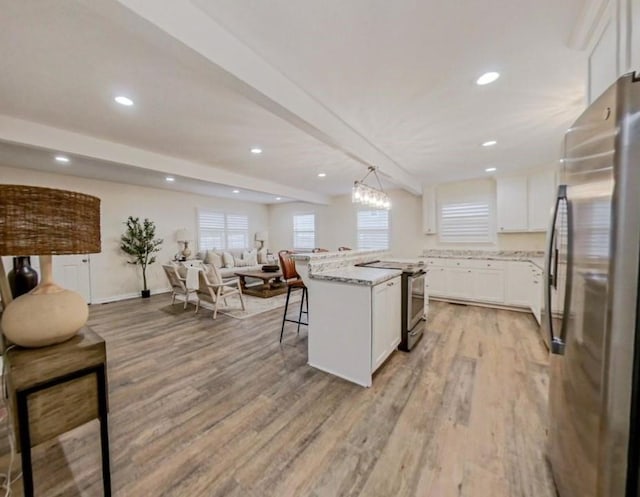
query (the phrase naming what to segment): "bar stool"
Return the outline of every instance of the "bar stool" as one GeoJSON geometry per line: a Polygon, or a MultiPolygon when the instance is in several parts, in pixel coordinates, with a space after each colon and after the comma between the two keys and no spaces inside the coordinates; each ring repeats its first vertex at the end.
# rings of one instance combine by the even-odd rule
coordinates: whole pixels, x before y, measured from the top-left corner
{"type": "Polygon", "coordinates": [[[303,313],[307,314],[307,320],[308,322],[308,298],[307,289],[295,268],[295,261],[291,259],[289,251],[283,250],[278,253],[280,264],[284,279],[287,285],[287,295],[280,337],[280,342],[282,342],[285,323],[290,322],[297,323],[297,333],[299,334],[300,324],[309,325],[301,320],[303,313]],[[287,314],[290,297],[292,290],[300,287],[303,291],[301,300],[298,320],[287,319],[287,314]],[[306,311],[303,309],[305,301],[306,296],[306,311]]]}

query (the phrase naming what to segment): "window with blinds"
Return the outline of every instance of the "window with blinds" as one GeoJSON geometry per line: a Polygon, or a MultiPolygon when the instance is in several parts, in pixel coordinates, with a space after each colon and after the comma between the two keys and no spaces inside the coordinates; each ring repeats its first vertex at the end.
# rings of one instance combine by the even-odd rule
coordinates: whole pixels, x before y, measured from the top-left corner
{"type": "Polygon", "coordinates": [[[444,203],[440,205],[440,214],[439,225],[440,241],[450,243],[479,243],[492,241],[490,226],[490,205],[486,202],[468,202],[464,203],[444,203]]]}
{"type": "Polygon", "coordinates": [[[248,248],[249,244],[249,237],[248,233],[249,227],[248,216],[240,214],[227,214],[222,212],[202,211],[198,211],[199,235],[199,250],[211,250],[240,249],[248,248]]]}
{"type": "Polygon", "coordinates": [[[357,214],[357,241],[359,249],[376,249],[385,250],[389,248],[389,211],[385,210],[360,210],[357,214]]]}
{"type": "Polygon", "coordinates": [[[293,247],[297,250],[312,250],[315,246],[315,214],[297,214],[293,216],[293,247]]]}

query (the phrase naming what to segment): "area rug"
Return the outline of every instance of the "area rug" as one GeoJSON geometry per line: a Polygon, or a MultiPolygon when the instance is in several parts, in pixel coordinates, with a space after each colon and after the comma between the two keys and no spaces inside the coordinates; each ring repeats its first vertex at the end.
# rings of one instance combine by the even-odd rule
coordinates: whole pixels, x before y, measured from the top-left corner
{"type": "MultiPolygon", "coordinates": [[[[228,308],[221,307],[218,312],[236,319],[246,319],[271,310],[284,307],[286,300],[286,294],[267,298],[263,298],[247,295],[243,295],[245,306],[245,310],[241,310],[239,299],[235,296],[228,298],[229,306],[228,308]]],[[[290,304],[300,301],[302,292],[300,291],[295,291],[291,293],[290,304]]]]}

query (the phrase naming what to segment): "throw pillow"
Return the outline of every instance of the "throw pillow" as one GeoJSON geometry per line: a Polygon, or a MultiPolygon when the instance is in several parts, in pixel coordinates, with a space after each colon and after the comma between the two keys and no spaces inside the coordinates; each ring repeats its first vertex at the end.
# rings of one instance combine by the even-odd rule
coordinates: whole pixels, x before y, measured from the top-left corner
{"type": "Polygon", "coordinates": [[[267,249],[260,249],[257,254],[257,263],[260,264],[268,264],[267,253],[267,249]]]}
{"type": "Polygon", "coordinates": [[[224,252],[222,258],[223,263],[225,268],[231,268],[235,267],[234,257],[228,252],[224,252]]]}
{"type": "Polygon", "coordinates": [[[207,251],[206,257],[204,261],[207,264],[211,264],[215,266],[216,268],[220,268],[223,267],[223,262],[222,257],[218,254],[212,251],[207,251]]]}
{"type": "Polygon", "coordinates": [[[248,261],[248,266],[257,265],[258,263],[256,250],[251,250],[253,251],[247,251],[243,252],[242,257],[243,261],[248,261]]]}
{"type": "Polygon", "coordinates": [[[247,267],[253,265],[250,263],[252,262],[248,260],[235,258],[234,261],[235,268],[236,267],[247,267]]]}

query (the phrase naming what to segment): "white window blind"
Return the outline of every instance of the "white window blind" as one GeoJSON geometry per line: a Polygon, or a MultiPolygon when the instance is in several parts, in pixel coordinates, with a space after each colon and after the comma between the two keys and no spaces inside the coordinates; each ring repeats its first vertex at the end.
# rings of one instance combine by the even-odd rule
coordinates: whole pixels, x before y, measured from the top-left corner
{"type": "Polygon", "coordinates": [[[227,213],[226,218],[227,249],[243,249],[248,248],[249,243],[248,242],[248,218],[246,215],[228,214],[227,213]]]}
{"type": "Polygon", "coordinates": [[[294,249],[303,250],[310,250],[315,248],[315,214],[297,214],[293,216],[293,245],[294,249]]]}
{"type": "Polygon", "coordinates": [[[248,216],[239,214],[226,214],[221,212],[199,211],[198,215],[199,227],[199,250],[206,250],[243,249],[248,248],[249,243],[248,228],[249,230],[248,216]]]}
{"type": "Polygon", "coordinates": [[[225,249],[225,217],[224,213],[216,212],[199,211],[199,250],[225,249]]]}
{"type": "Polygon", "coordinates": [[[439,226],[440,238],[441,242],[460,243],[487,242],[492,241],[490,230],[490,205],[486,202],[466,202],[464,203],[443,203],[440,207],[440,222],[439,226]]]}
{"type": "Polygon", "coordinates": [[[383,250],[389,248],[389,211],[385,210],[360,210],[357,214],[357,240],[359,249],[379,249],[383,250]]]}

